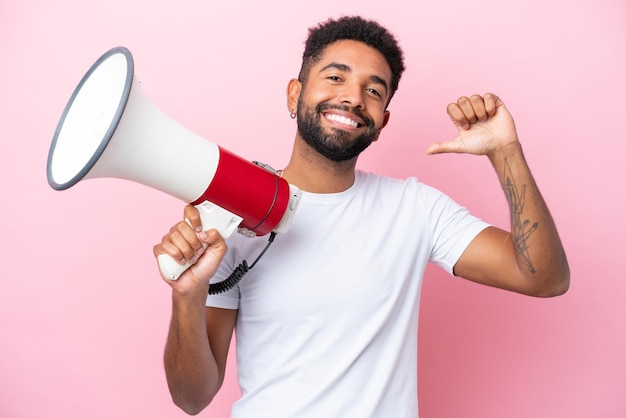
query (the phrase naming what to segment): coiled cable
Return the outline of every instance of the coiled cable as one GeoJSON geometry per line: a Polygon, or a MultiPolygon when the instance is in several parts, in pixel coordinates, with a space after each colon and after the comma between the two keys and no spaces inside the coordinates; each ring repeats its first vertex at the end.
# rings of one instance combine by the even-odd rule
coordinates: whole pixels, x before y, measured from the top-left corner
{"type": "Polygon", "coordinates": [[[223,293],[231,289],[238,284],[248,271],[254,267],[259,260],[265,253],[273,242],[276,235],[275,231],[271,233],[267,244],[251,265],[249,267],[246,260],[242,261],[225,280],[217,283],[211,283],[209,286],[209,294],[212,295],[223,293]]]}

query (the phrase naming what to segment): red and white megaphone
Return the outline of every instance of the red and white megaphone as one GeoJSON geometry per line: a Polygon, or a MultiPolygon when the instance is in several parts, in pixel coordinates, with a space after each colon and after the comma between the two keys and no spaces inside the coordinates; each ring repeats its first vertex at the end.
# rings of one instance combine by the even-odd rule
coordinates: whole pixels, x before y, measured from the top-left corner
{"type": "MultiPolygon", "coordinates": [[[[263,164],[247,161],[190,131],[165,115],[146,98],[134,75],[134,63],[130,51],[122,46],[108,51],[93,64],[75,89],[64,111],[56,129],[48,156],[47,169],[48,182],[55,190],[64,190],[84,179],[95,178],[121,178],[152,187],[196,206],[201,213],[203,229],[216,228],[226,240],[237,229],[251,236],[261,236],[271,233],[283,233],[287,231],[301,196],[301,191],[263,164]]],[[[161,255],[158,260],[161,270],[166,277],[176,280],[188,267],[179,264],[170,257],[161,255]]]]}

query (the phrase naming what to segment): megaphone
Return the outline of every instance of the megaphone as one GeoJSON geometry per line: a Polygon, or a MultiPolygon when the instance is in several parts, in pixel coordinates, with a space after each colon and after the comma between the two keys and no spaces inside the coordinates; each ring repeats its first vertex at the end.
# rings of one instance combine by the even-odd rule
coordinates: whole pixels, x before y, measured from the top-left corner
{"type": "MultiPolygon", "coordinates": [[[[145,95],[135,78],[132,54],[125,47],[115,47],[103,54],[89,69],[75,89],[63,112],[54,134],[47,161],[47,180],[54,190],[66,190],[82,180],[93,178],[118,178],[128,180],[154,188],[196,206],[200,213],[204,230],[215,228],[226,239],[236,230],[250,236],[260,236],[287,232],[301,197],[301,191],[264,164],[248,161],[195,134],[161,112],[145,95]]],[[[159,265],[164,277],[176,280],[190,265],[181,265],[166,255],[160,255],[159,265]]]]}

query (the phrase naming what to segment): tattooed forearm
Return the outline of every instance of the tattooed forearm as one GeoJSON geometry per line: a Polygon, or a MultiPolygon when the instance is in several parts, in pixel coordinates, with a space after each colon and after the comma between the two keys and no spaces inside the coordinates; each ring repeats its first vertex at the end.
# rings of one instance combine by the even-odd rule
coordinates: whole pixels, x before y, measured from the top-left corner
{"type": "Polygon", "coordinates": [[[531,223],[530,219],[522,219],[525,201],[526,185],[522,185],[520,191],[515,183],[512,172],[507,160],[505,160],[505,170],[503,184],[503,188],[510,208],[511,216],[511,233],[516,253],[519,255],[531,273],[535,273],[535,269],[529,254],[529,250],[528,239],[533,232],[537,230],[538,226],[538,222],[531,223]]]}

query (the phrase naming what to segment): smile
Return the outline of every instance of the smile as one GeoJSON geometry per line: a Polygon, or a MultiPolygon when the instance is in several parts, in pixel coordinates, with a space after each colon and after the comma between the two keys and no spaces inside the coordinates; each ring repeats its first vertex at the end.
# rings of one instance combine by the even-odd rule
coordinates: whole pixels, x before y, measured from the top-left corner
{"type": "Polygon", "coordinates": [[[358,128],[360,125],[359,123],[347,117],[331,113],[329,113],[324,115],[327,119],[333,121],[346,125],[350,126],[354,128],[358,128]]]}

